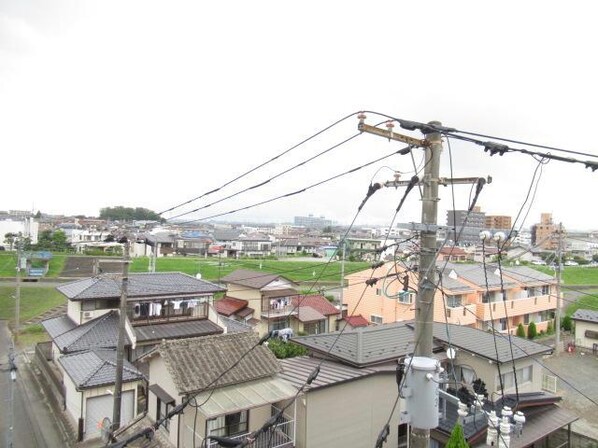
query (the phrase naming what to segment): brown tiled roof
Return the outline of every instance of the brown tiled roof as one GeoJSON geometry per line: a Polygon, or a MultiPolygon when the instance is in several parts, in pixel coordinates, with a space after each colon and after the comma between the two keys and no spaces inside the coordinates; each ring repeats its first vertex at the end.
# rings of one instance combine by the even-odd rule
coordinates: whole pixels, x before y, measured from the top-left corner
{"type": "Polygon", "coordinates": [[[344,320],[352,327],[359,327],[368,326],[369,324],[368,320],[361,315],[357,315],[355,316],[347,316],[344,320]]]}
{"type": "Polygon", "coordinates": [[[325,316],[340,314],[340,311],[333,306],[324,296],[320,295],[311,295],[307,296],[297,296],[292,298],[292,302],[293,306],[301,308],[307,306],[312,308],[325,316]]]}
{"type": "Polygon", "coordinates": [[[274,281],[281,278],[290,281],[284,277],[274,274],[269,274],[257,271],[239,269],[229,274],[222,278],[221,281],[227,283],[232,283],[250,287],[253,288],[260,289],[274,281]]]}
{"type": "Polygon", "coordinates": [[[323,314],[311,307],[307,306],[300,306],[298,310],[297,318],[302,322],[313,322],[323,320],[326,318],[323,314]]]}
{"type": "Polygon", "coordinates": [[[165,340],[158,347],[157,351],[164,360],[175,385],[180,394],[193,393],[202,390],[242,383],[271,376],[281,371],[281,366],[270,350],[266,347],[257,344],[259,340],[258,334],[251,332],[244,332],[178,340],[165,340]],[[216,381],[217,377],[230,368],[230,370],[216,381]]]}
{"type": "Polygon", "coordinates": [[[248,301],[227,296],[214,302],[218,313],[228,317],[229,316],[236,313],[244,308],[246,308],[248,304],[248,301]]]}

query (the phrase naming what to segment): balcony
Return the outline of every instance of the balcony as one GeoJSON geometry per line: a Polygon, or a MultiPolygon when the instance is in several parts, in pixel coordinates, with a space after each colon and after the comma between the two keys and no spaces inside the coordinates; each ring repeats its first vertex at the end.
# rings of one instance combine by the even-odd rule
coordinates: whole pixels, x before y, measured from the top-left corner
{"type": "MultiPolygon", "coordinates": [[[[285,420],[274,428],[260,434],[250,445],[253,448],[291,448],[295,447],[293,438],[294,424],[294,420],[288,420],[285,416],[285,420]]],[[[243,434],[230,437],[230,439],[243,441],[252,434],[250,433],[243,434]]],[[[210,441],[208,437],[207,447],[212,448],[218,448],[222,446],[215,441],[210,441]]]]}
{"type": "Polygon", "coordinates": [[[262,314],[262,318],[270,319],[275,318],[283,317],[292,315],[296,315],[298,312],[298,308],[289,303],[289,305],[274,307],[263,308],[262,314]]]}
{"type": "Polygon", "coordinates": [[[155,309],[155,303],[151,302],[141,302],[134,304],[129,304],[127,311],[127,316],[129,320],[134,326],[139,325],[144,325],[201,319],[208,318],[208,303],[195,303],[192,307],[180,305],[175,309],[175,305],[171,303],[159,306],[161,307],[155,309]]]}
{"type": "Polygon", "coordinates": [[[476,315],[476,304],[472,304],[468,305],[455,307],[446,307],[446,319],[449,324],[466,325],[472,325],[476,323],[477,316],[476,315]]]}
{"type": "Polygon", "coordinates": [[[503,301],[499,301],[488,303],[477,303],[476,308],[477,318],[482,320],[487,321],[511,317],[548,310],[556,309],[557,302],[555,297],[548,295],[542,295],[534,297],[503,301]]]}

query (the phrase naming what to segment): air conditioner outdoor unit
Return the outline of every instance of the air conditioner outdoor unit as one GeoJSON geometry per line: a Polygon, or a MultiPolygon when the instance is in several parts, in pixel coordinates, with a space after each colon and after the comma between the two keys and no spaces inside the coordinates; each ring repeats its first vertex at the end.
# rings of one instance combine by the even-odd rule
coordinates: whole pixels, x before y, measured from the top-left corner
{"type": "Polygon", "coordinates": [[[86,311],[84,312],[83,313],[83,318],[89,318],[93,317],[93,313],[90,311],[86,311]]]}

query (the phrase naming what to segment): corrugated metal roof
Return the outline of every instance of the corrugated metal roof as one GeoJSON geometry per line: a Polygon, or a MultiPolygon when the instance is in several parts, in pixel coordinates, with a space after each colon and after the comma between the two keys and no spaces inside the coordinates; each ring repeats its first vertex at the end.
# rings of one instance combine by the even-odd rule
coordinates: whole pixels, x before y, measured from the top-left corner
{"type": "Polygon", "coordinates": [[[304,307],[306,306],[316,310],[325,316],[335,315],[340,314],[340,311],[335,307],[322,295],[316,294],[318,295],[309,295],[292,297],[292,305],[295,306],[304,307]]]}
{"type": "MultiPolygon", "coordinates": [[[[175,296],[181,294],[212,294],[226,290],[208,281],[197,279],[187,274],[179,273],[137,273],[129,275],[128,294],[128,299],[137,299],[152,296],[175,296]]],[[[78,300],[112,298],[120,298],[122,282],[114,278],[104,277],[94,277],[61,285],[56,288],[70,300],[78,300]]]]}
{"type": "Polygon", "coordinates": [[[289,399],[294,397],[297,391],[295,387],[290,383],[281,378],[273,377],[232,385],[214,390],[201,393],[197,395],[196,401],[200,403],[205,403],[199,408],[200,412],[208,418],[219,416],[278,402],[289,399]]]}
{"type": "Polygon", "coordinates": [[[248,301],[246,300],[226,296],[216,301],[215,302],[215,306],[218,313],[227,316],[234,314],[248,305],[248,301]]]}
{"type": "Polygon", "coordinates": [[[280,360],[284,371],[278,375],[293,384],[297,389],[302,387],[308,377],[321,362],[320,371],[311,385],[306,386],[306,390],[326,387],[350,381],[378,373],[377,370],[366,368],[357,368],[341,364],[337,362],[326,360],[321,360],[304,356],[280,360]]]}
{"type": "Polygon", "coordinates": [[[554,404],[552,405],[539,407],[537,410],[528,408],[524,410],[526,421],[524,425],[524,431],[520,437],[511,437],[511,448],[521,448],[530,446],[536,442],[543,439],[549,434],[577,420],[578,417],[565,409],[554,404]]]}
{"type": "Polygon", "coordinates": [[[485,331],[469,327],[450,324],[433,323],[433,335],[436,340],[448,344],[450,339],[450,344],[453,346],[493,361],[497,360],[495,345],[498,349],[498,362],[505,363],[535,355],[552,353],[552,348],[523,338],[511,336],[512,348],[511,346],[508,335],[497,334],[495,338],[492,333],[485,331]],[[511,347],[513,352],[511,357],[511,347]]]}
{"type": "MultiPolygon", "coordinates": [[[[65,371],[73,381],[78,389],[86,389],[106,385],[114,384],[116,376],[116,350],[106,350],[94,349],[73,354],[61,356],[58,360],[63,367],[65,371]]],[[[123,382],[143,380],[145,376],[126,360],[123,360],[123,382]]]]}
{"type": "Polygon", "coordinates": [[[385,362],[405,356],[413,351],[413,329],[402,322],[375,326],[363,327],[345,331],[339,336],[338,332],[292,338],[293,342],[303,345],[314,351],[327,354],[349,364],[359,366],[371,365],[385,362]]]}
{"type": "Polygon", "coordinates": [[[572,315],[572,319],[590,322],[598,322],[598,311],[585,309],[579,309],[575,311],[576,312],[572,315]]]}
{"type": "Polygon", "coordinates": [[[135,334],[138,342],[143,342],[155,340],[183,338],[218,334],[223,333],[224,329],[206,318],[201,320],[185,321],[139,326],[134,327],[135,334]]]}

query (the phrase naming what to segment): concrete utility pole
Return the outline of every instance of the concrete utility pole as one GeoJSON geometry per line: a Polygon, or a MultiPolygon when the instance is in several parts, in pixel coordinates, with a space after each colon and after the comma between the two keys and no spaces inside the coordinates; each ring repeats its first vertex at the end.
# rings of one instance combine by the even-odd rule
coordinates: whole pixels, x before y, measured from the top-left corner
{"type": "Polygon", "coordinates": [[[122,395],[122,384],[124,357],[124,350],[126,333],[127,303],[129,261],[129,242],[127,238],[124,245],[123,252],[122,284],[121,288],[120,311],[119,330],[117,348],[116,373],[114,392],[114,403],[113,410],[112,431],[116,430],[120,427],[122,395]]]}
{"type": "Polygon", "coordinates": [[[559,223],[557,233],[558,239],[557,254],[557,258],[556,277],[557,281],[556,286],[556,295],[557,297],[556,302],[555,331],[556,335],[555,350],[557,354],[562,351],[561,346],[561,340],[560,336],[561,328],[561,286],[562,264],[562,238],[563,232],[562,227],[562,223],[559,223]]]}
{"type": "Polygon", "coordinates": [[[20,289],[21,281],[21,273],[22,243],[21,236],[19,236],[17,242],[17,262],[16,271],[15,310],[14,340],[16,343],[18,340],[20,329],[20,299],[21,293],[20,289]]]}
{"type": "MultiPolygon", "coordinates": [[[[425,158],[426,162],[423,183],[422,224],[429,225],[428,229],[421,232],[421,250],[419,272],[419,283],[415,311],[415,356],[431,358],[433,354],[433,319],[434,297],[436,289],[436,252],[437,222],[438,190],[440,159],[442,147],[441,133],[433,132],[426,135],[425,158]]],[[[428,448],[430,439],[430,429],[412,427],[411,436],[411,448],[428,448]]],[[[441,126],[440,122],[431,122],[430,124],[441,126]]]]}

